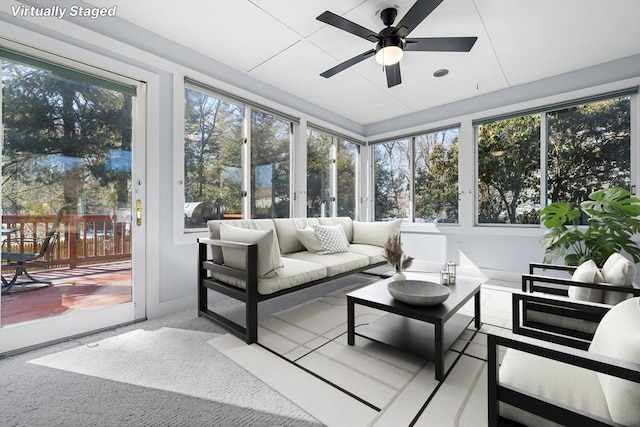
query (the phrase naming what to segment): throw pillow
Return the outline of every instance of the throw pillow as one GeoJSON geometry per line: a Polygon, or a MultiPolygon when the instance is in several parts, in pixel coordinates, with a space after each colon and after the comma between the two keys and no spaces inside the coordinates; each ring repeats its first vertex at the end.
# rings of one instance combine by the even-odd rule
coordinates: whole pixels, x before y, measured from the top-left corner
{"type": "MultiPolygon", "coordinates": [[[[618,253],[614,253],[608,258],[603,266],[602,271],[603,280],[605,284],[609,284],[618,286],[631,287],[636,273],[636,266],[628,259],[618,253]]],[[[613,291],[604,291],[603,303],[613,305],[629,298],[631,294],[613,291]]]]}
{"type": "MultiPolygon", "coordinates": [[[[225,240],[243,243],[256,243],[258,246],[258,276],[262,278],[273,277],[278,274],[277,270],[282,263],[279,252],[273,250],[274,230],[254,230],[230,226],[226,224],[220,224],[220,239],[225,240]]],[[[230,267],[242,270],[246,270],[246,260],[244,251],[238,249],[222,247],[222,252],[224,264],[230,267]]]]}
{"type": "MultiPolygon", "coordinates": [[[[597,266],[593,260],[588,260],[579,266],[574,272],[571,280],[588,283],[600,283],[604,280],[597,266]]],[[[573,299],[594,302],[602,302],[603,292],[601,289],[597,289],[578,286],[569,286],[568,293],[569,297],[573,299]]]]}
{"type": "Polygon", "coordinates": [[[324,254],[340,253],[349,251],[349,244],[343,229],[341,225],[327,226],[314,225],[313,228],[314,232],[319,240],[324,254]]]}
{"type": "Polygon", "coordinates": [[[387,221],[365,222],[353,221],[353,244],[365,244],[384,247],[389,237],[392,235],[400,233],[400,227],[403,219],[399,219],[392,221],[387,221]]]}
{"type": "Polygon", "coordinates": [[[309,252],[316,253],[320,253],[324,251],[322,244],[318,237],[317,237],[313,228],[310,226],[303,229],[297,229],[296,234],[298,239],[301,243],[309,252]]]}

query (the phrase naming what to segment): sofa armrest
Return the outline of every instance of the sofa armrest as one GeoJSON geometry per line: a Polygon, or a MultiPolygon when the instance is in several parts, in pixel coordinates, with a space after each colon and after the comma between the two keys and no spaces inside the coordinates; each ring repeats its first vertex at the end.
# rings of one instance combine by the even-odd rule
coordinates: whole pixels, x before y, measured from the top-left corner
{"type": "MultiPolygon", "coordinates": [[[[564,425],[597,425],[598,421],[610,425],[610,420],[597,420],[594,424],[594,417],[565,406],[560,405],[524,390],[516,388],[500,382],[499,371],[499,347],[514,349],[545,358],[565,363],[638,383],[640,383],[640,365],[628,362],[538,339],[518,335],[508,332],[495,331],[488,333],[487,341],[488,367],[488,408],[489,426],[500,426],[499,402],[503,402],[523,410],[564,425]]],[[[524,365],[522,369],[528,368],[524,365]]]]}
{"type": "Polygon", "coordinates": [[[199,249],[199,270],[202,271],[200,279],[207,277],[206,271],[216,272],[242,279],[246,284],[246,288],[247,292],[252,291],[257,293],[258,271],[258,245],[251,243],[245,243],[205,238],[197,238],[199,249]],[[238,269],[229,267],[223,264],[215,263],[209,256],[209,246],[226,247],[241,250],[245,252],[245,270],[238,269]]]}

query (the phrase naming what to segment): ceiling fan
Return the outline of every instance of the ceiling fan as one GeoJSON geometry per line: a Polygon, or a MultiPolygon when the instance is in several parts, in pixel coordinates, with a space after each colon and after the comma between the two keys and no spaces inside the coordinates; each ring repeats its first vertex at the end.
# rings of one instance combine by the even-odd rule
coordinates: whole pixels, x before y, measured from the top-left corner
{"type": "Polygon", "coordinates": [[[389,88],[401,83],[400,67],[399,62],[405,51],[469,52],[478,38],[475,37],[406,38],[412,32],[443,0],[417,0],[396,26],[392,26],[397,16],[397,9],[393,7],[382,9],[380,16],[386,28],[377,33],[331,12],[327,11],[319,15],[316,19],[357,36],[376,43],[375,48],[354,57],[320,74],[323,77],[328,78],[370,57],[375,55],[377,62],[384,66],[389,88]]]}

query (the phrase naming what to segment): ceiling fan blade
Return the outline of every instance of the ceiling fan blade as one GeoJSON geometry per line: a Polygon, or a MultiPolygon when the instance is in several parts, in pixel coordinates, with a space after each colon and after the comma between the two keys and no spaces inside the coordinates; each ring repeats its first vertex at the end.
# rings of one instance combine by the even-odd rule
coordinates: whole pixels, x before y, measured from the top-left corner
{"type": "Polygon", "coordinates": [[[385,66],[386,76],[387,78],[388,88],[390,88],[401,83],[400,63],[397,63],[389,66],[385,66]]]}
{"type": "Polygon", "coordinates": [[[392,33],[402,38],[406,38],[410,32],[414,30],[419,24],[444,0],[417,0],[416,2],[398,23],[392,33]]]}
{"type": "Polygon", "coordinates": [[[325,11],[315,19],[355,35],[363,38],[372,42],[378,42],[378,34],[349,20],[346,19],[329,11],[325,11]]]}
{"type": "Polygon", "coordinates": [[[372,49],[369,51],[365,52],[350,59],[320,74],[323,77],[328,78],[356,64],[374,55],[376,50],[372,49]]]}
{"type": "Polygon", "coordinates": [[[420,51],[463,52],[469,52],[477,40],[477,37],[438,37],[434,38],[413,38],[407,39],[404,49],[406,51],[420,51]]]}

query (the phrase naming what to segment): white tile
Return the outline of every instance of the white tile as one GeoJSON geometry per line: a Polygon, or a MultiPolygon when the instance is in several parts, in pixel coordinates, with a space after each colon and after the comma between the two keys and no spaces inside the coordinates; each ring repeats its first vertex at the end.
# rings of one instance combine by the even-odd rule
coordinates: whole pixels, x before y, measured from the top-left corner
{"type": "Polygon", "coordinates": [[[415,374],[417,370],[405,370],[375,357],[375,353],[363,353],[354,351],[350,346],[332,342],[319,349],[317,352],[346,366],[353,370],[361,373],[365,375],[375,376],[379,381],[392,387],[398,389],[404,386],[415,374]]]}
{"type": "MultiPolygon", "coordinates": [[[[285,337],[299,344],[303,344],[315,338],[316,335],[310,332],[300,328],[293,324],[284,321],[277,317],[271,317],[260,322],[259,326],[273,332],[285,337]]],[[[262,337],[259,332],[259,337],[262,338],[262,337]]]]}
{"type": "Polygon", "coordinates": [[[488,425],[488,413],[487,386],[487,374],[486,363],[482,368],[481,373],[476,382],[472,390],[466,403],[461,410],[458,425],[461,427],[480,427],[488,425]]]}
{"type": "Polygon", "coordinates": [[[277,391],[311,415],[328,426],[366,426],[377,416],[377,412],[368,406],[334,388],[323,381],[299,369],[266,350],[256,345],[248,345],[231,334],[227,334],[208,341],[211,345],[277,391]]]}
{"type": "Polygon", "coordinates": [[[384,407],[395,395],[398,390],[390,386],[379,381],[374,377],[352,369],[348,366],[341,364],[334,360],[317,353],[313,353],[297,362],[302,366],[311,370],[327,380],[341,387],[362,399],[378,407],[384,407]]]}
{"type": "Polygon", "coordinates": [[[480,374],[485,362],[466,356],[462,356],[441,386],[438,391],[414,426],[452,426],[457,425],[460,414],[464,407],[472,389],[479,380],[480,374]]]}

